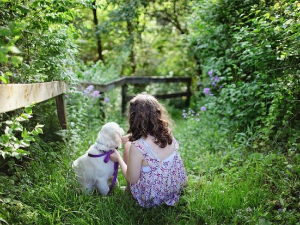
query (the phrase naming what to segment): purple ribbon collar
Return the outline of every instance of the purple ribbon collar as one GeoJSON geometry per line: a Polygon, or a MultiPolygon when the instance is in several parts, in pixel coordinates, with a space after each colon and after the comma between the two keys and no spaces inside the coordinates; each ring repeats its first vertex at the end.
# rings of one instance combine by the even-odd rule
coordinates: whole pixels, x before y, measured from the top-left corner
{"type": "MultiPolygon", "coordinates": [[[[110,156],[113,152],[114,154],[114,150],[110,150],[108,151],[107,151],[101,154],[96,155],[88,153],[88,156],[91,157],[100,157],[105,156],[104,158],[104,162],[106,163],[110,160],[110,156]]],[[[113,174],[114,176],[111,184],[109,188],[109,192],[107,193],[110,193],[114,186],[117,179],[118,171],[118,164],[119,166],[118,162],[114,162],[114,174],[113,174]]]]}

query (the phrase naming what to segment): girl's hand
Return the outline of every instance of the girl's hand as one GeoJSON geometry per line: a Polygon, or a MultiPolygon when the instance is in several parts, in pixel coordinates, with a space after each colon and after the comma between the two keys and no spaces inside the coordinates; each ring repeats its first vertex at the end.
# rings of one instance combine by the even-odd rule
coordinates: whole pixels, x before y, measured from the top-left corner
{"type": "Polygon", "coordinates": [[[125,135],[127,136],[124,136],[120,139],[122,139],[122,143],[125,143],[129,141],[129,135],[125,135]]]}
{"type": "Polygon", "coordinates": [[[113,152],[110,156],[110,159],[114,162],[120,162],[118,161],[122,158],[118,150],[114,150],[114,154],[113,152]]]}

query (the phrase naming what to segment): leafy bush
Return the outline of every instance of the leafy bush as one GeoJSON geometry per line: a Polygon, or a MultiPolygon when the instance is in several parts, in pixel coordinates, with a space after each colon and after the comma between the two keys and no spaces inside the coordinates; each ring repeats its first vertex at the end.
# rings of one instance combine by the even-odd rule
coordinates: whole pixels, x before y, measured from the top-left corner
{"type": "Polygon", "coordinates": [[[72,5],[72,1],[68,0],[62,0],[54,2],[49,0],[45,1],[27,1],[25,4],[24,1],[1,1],[0,6],[0,15],[1,19],[0,26],[0,78],[3,83],[28,83],[43,82],[55,80],[65,80],[67,81],[76,80],[76,76],[73,70],[76,65],[75,59],[77,48],[75,41],[78,36],[78,32],[74,28],[70,22],[73,20],[74,14],[71,10],[72,5]]]}
{"type": "Polygon", "coordinates": [[[202,61],[204,74],[201,79],[204,86],[200,86],[200,93],[205,88],[211,88],[211,92],[217,97],[211,99],[215,109],[221,118],[226,118],[229,126],[233,132],[243,132],[249,127],[256,130],[259,134],[258,139],[261,144],[271,148],[280,142],[288,144],[286,148],[296,148],[299,143],[297,127],[299,126],[298,100],[300,91],[299,86],[299,47],[299,15],[300,7],[297,1],[276,1],[272,2],[250,1],[231,1],[229,5],[227,0],[207,1],[203,4],[198,4],[193,19],[193,24],[190,41],[195,53],[202,61]],[[222,89],[218,90],[211,86],[210,77],[206,75],[212,69],[220,78],[222,89]]]}
{"type": "Polygon", "coordinates": [[[38,135],[44,131],[41,129],[44,125],[37,124],[32,131],[26,131],[28,130],[22,126],[21,122],[28,121],[32,116],[32,107],[26,107],[24,112],[19,116],[11,118],[11,120],[6,120],[2,126],[5,125],[4,133],[0,137],[0,155],[4,158],[8,156],[15,157],[19,159],[24,155],[30,154],[25,149],[29,147],[31,143],[35,141],[34,137],[38,135]]]}

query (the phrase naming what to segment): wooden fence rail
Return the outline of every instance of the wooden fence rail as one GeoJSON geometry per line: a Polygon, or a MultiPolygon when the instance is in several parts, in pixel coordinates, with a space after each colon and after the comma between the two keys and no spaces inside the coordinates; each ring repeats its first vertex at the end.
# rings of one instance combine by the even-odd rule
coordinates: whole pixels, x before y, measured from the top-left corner
{"type": "MultiPolygon", "coordinates": [[[[55,81],[51,82],[30,84],[0,84],[0,113],[4,113],[36,103],[38,103],[55,97],[56,101],[58,117],[60,123],[63,129],[67,129],[67,118],[63,95],[68,90],[67,84],[61,81],[55,81]]],[[[126,108],[126,102],[130,100],[133,96],[127,95],[127,88],[128,84],[137,84],[160,83],[175,83],[182,82],[186,83],[187,88],[186,92],[182,92],[163,94],[156,94],[155,96],[160,99],[179,97],[186,96],[186,105],[188,106],[190,101],[191,91],[190,87],[191,85],[191,77],[175,77],[171,78],[159,77],[123,77],[114,81],[104,84],[82,83],[74,87],[79,89],[85,88],[90,85],[93,85],[95,90],[97,90],[103,93],[113,89],[122,85],[122,113],[124,113],[126,108]]]]}
{"type": "Polygon", "coordinates": [[[54,81],[52,82],[39,83],[29,84],[0,84],[0,113],[8,112],[20,108],[28,106],[32,104],[38,103],[55,97],[56,101],[58,117],[60,123],[63,129],[67,129],[66,111],[63,97],[63,93],[66,93],[67,87],[65,83],[61,81],[54,81]]]}
{"type": "Polygon", "coordinates": [[[186,87],[187,87],[185,92],[168,93],[162,94],[155,94],[155,96],[159,99],[165,99],[179,97],[186,96],[186,106],[188,106],[190,102],[191,90],[190,85],[191,87],[191,77],[174,77],[170,78],[162,77],[126,77],[126,83],[122,85],[122,113],[125,113],[126,108],[126,104],[129,100],[133,98],[135,96],[131,96],[127,95],[127,85],[130,84],[139,84],[160,83],[186,83],[186,87]]]}

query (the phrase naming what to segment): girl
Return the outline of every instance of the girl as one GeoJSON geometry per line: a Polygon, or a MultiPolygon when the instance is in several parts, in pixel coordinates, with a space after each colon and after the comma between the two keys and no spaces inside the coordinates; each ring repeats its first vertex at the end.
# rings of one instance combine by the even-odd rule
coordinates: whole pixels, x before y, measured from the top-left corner
{"type": "Polygon", "coordinates": [[[148,94],[139,94],[130,101],[129,112],[129,124],[128,137],[124,147],[124,160],[117,150],[110,156],[111,160],[119,163],[123,174],[130,185],[130,190],[133,196],[142,207],[150,207],[159,205],[163,203],[173,206],[179,199],[181,191],[186,183],[187,178],[183,163],[178,151],[179,144],[172,135],[170,128],[172,121],[164,107],[152,96],[148,94]]]}

